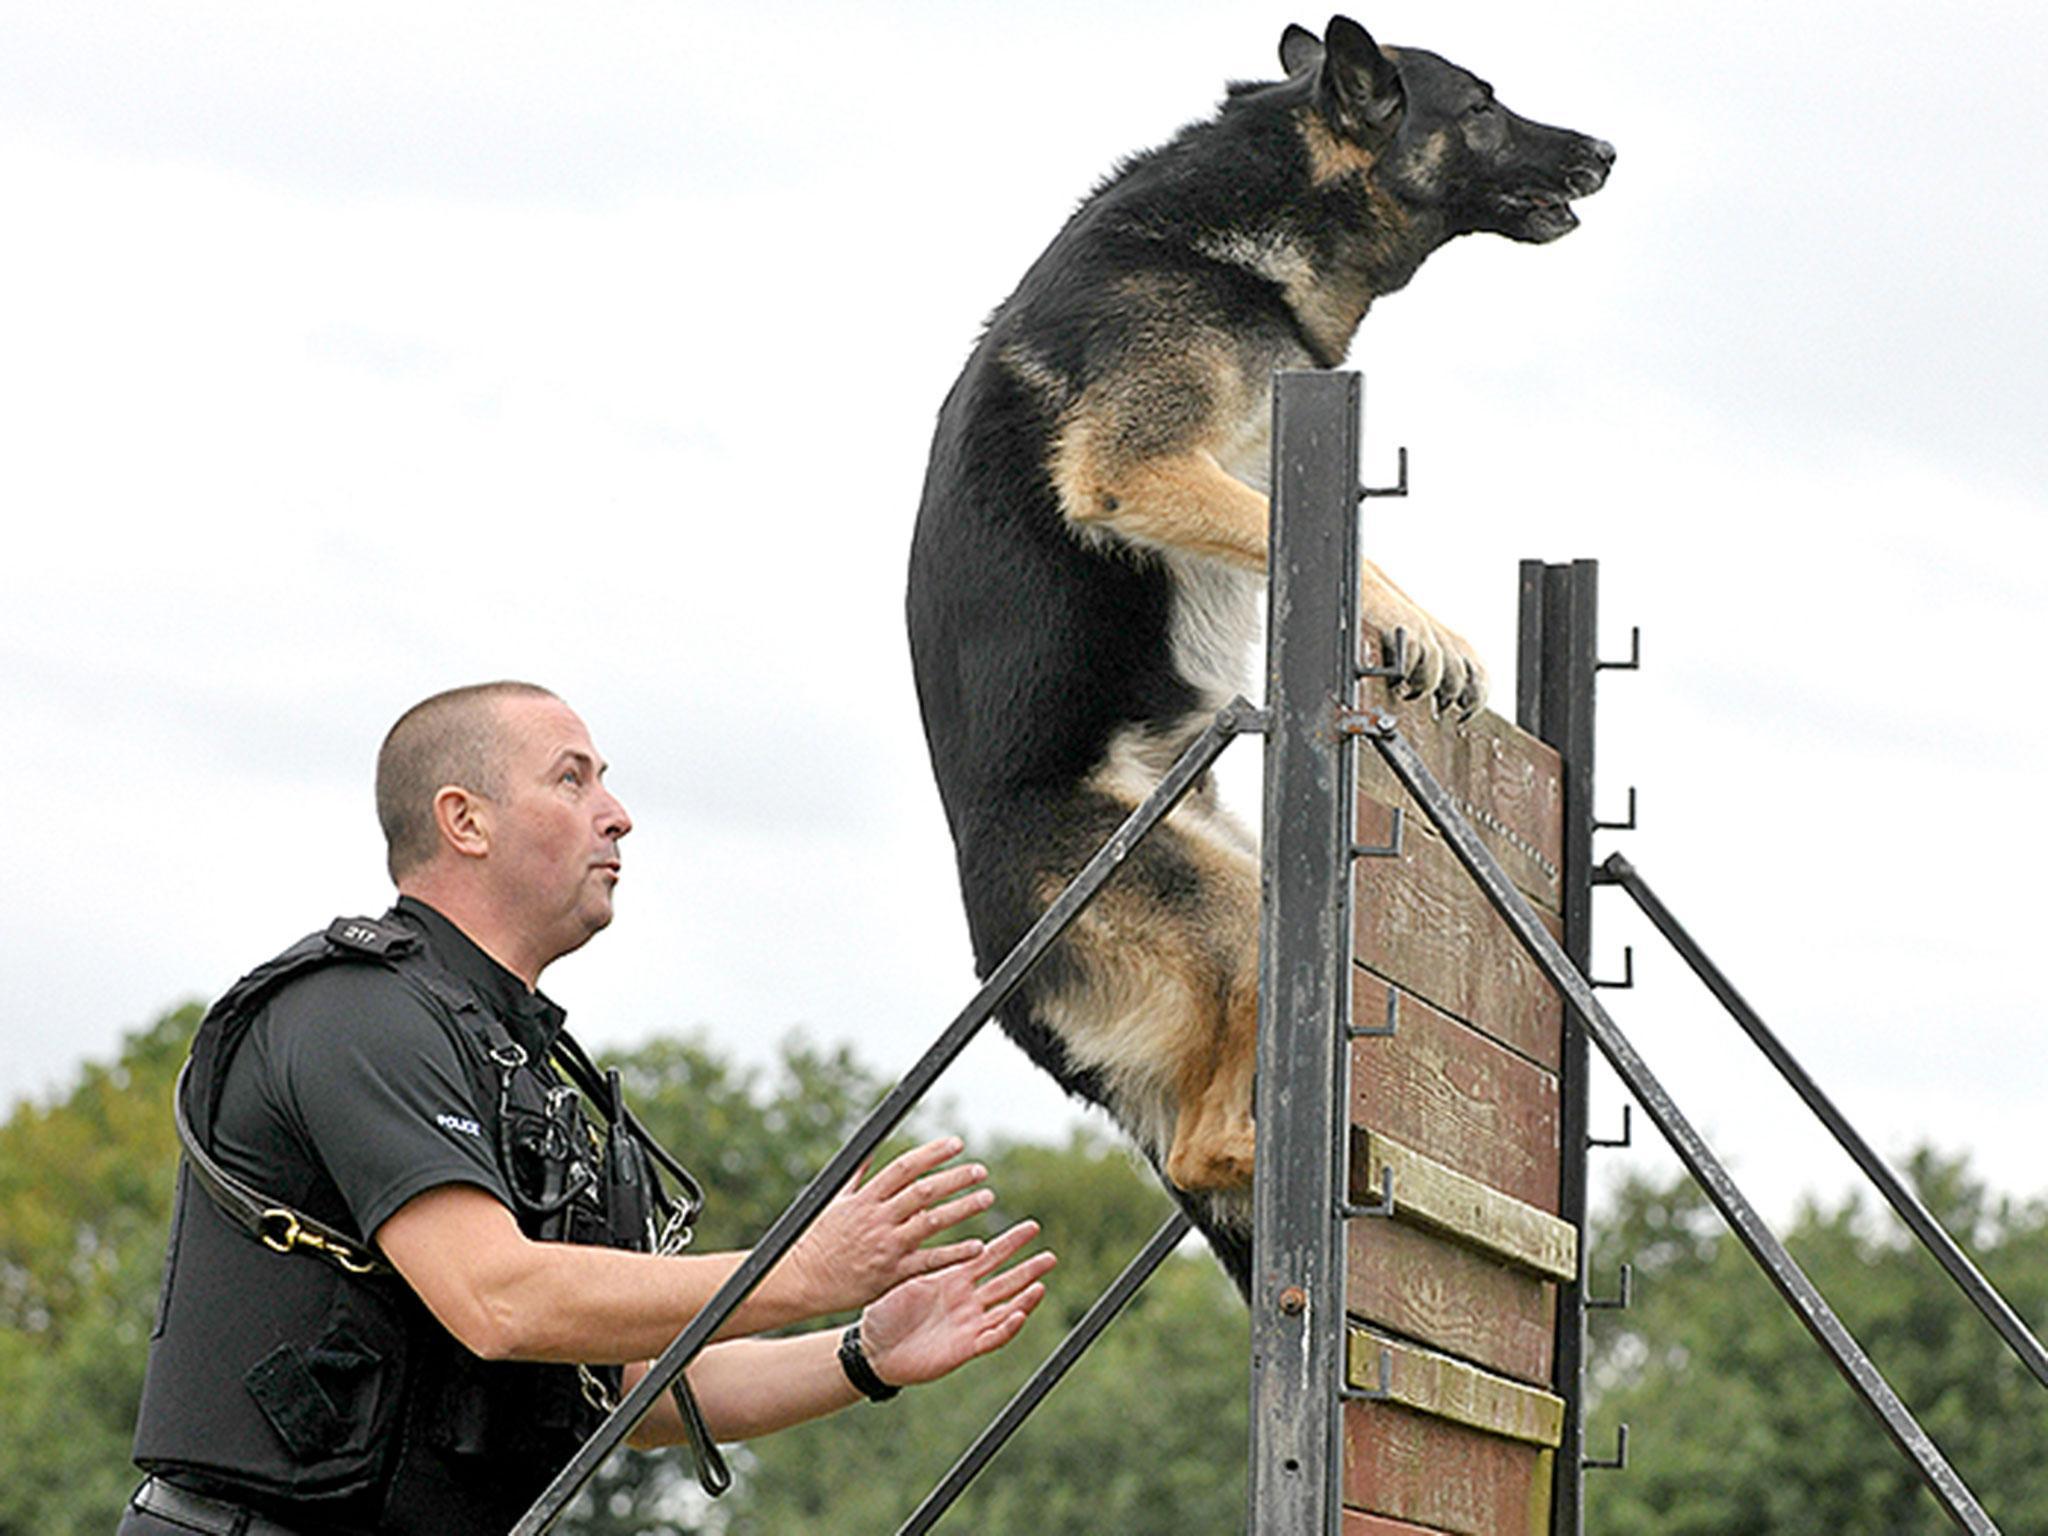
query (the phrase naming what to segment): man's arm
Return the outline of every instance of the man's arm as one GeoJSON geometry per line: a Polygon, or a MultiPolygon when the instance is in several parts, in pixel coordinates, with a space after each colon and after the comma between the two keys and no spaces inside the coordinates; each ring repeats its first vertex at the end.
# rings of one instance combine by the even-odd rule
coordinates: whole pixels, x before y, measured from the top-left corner
{"type": "MultiPolygon", "coordinates": [[[[666,1257],[527,1239],[504,1204],[479,1186],[441,1184],[409,1199],[376,1229],[375,1242],[446,1329],[479,1357],[602,1364],[643,1360],[661,1352],[712,1297],[745,1256],[734,1253],[666,1257]]],[[[840,1194],[720,1331],[725,1335],[753,1333],[864,1305],[904,1281],[983,1255],[984,1245],[973,1239],[926,1249],[922,1244],[992,1204],[992,1192],[973,1189],[987,1174],[979,1164],[941,1167],[961,1146],[948,1137],[906,1152],[866,1182],[856,1181],[840,1194]]]]}
{"type": "MultiPolygon", "coordinates": [[[[889,1385],[908,1386],[935,1380],[1013,1340],[1046,1292],[1041,1280],[1057,1261],[1049,1251],[1036,1254],[1007,1270],[1001,1268],[1038,1234],[1037,1224],[1027,1220],[990,1242],[981,1254],[895,1287],[867,1308],[862,1318],[863,1350],[876,1374],[889,1385]]],[[[749,1439],[830,1413],[861,1400],[838,1361],[839,1332],[830,1330],[790,1338],[737,1339],[711,1346],[691,1364],[687,1372],[713,1438],[722,1441],[749,1439]]],[[[682,1442],[685,1431],[672,1400],[665,1396],[633,1430],[628,1442],[642,1449],[682,1442]]],[[[627,1367],[627,1387],[638,1381],[646,1366],[627,1367]]]]}

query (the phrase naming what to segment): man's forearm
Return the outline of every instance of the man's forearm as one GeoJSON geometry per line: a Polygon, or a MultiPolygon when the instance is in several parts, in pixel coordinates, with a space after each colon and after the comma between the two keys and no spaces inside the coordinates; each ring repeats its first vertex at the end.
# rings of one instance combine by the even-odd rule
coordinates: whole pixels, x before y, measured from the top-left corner
{"type": "MultiPolygon", "coordinates": [[[[661,1353],[696,1318],[747,1255],[739,1252],[665,1257],[552,1243],[530,1243],[524,1264],[503,1277],[493,1302],[504,1329],[496,1354],[509,1359],[607,1364],[646,1360],[661,1353]]],[[[784,1276],[773,1270],[717,1331],[718,1339],[761,1332],[808,1320],[816,1314],[784,1276]]]]}
{"type": "MultiPolygon", "coordinates": [[[[691,1364],[687,1374],[713,1438],[722,1442],[745,1440],[829,1414],[861,1400],[837,1361],[838,1332],[828,1330],[794,1337],[770,1339],[737,1339],[711,1346],[691,1364]]],[[[686,1435],[674,1401],[665,1395],[632,1432],[629,1443],[644,1449],[681,1443],[686,1435]]],[[[627,1367],[628,1389],[644,1375],[645,1365],[627,1367]]]]}
{"type": "MultiPolygon", "coordinates": [[[[481,1190],[447,1185],[416,1198],[378,1229],[377,1243],[446,1328],[480,1357],[602,1364],[645,1360],[661,1353],[714,1296],[745,1256],[735,1253],[659,1257],[603,1248],[531,1241],[522,1234],[506,1208],[481,1190]]],[[[725,1336],[763,1331],[802,1321],[820,1312],[787,1262],[772,1270],[720,1331],[725,1336]]]]}

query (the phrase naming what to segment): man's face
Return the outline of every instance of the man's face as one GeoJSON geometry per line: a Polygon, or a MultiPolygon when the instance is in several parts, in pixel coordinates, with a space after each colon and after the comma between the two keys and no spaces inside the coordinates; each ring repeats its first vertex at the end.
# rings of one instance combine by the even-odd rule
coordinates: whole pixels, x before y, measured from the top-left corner
{"type": "Polygon", "coordinates": [[[543,964],[582,945],[611,920],[613,893],[620,871],[618,843],[633,825],[624,808],[603,784],[604,767],[581,720],[558,698],[516,696],[498,701],[506,751],[500,795],[493,800],[491,850],[492,882],[502,909],[513,915],[543,964]]]}

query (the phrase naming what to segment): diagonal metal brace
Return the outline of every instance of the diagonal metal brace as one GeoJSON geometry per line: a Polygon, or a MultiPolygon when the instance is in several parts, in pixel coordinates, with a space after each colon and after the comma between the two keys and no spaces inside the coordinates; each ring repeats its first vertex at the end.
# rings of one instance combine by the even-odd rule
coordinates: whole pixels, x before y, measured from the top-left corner
{"type": "Polygon", "coordinates": [[[1616,853],[1598,867],[1604,883],[1622,887],[1877,1188],[1901,1219],[2039,1382],[2048,1387],[2048,1351],[1911,1190],[1890,1169],[1657,896],[1629,861],[1616,853]]]}
{"type": "Polygon", "coordinates": [[[1060,1380],[1193,1228],[1186,1214],[1176,1211],[1094,1304],[900,1527],[897,1536],[918,1536],[932,1528],[1060,1380]]]}
{"type": "Polygon", "coordinates": [[[1997,1536],[1998,1528],[1775,1235],[1769,1229],[1597,999],[1595,993],[1502,870],[1390,716],[1382,714],[1360,730],[1415,799],[1516,938],[1584,1022],[1588,1034],[1654,1122],[1697,1183],[1847,1381],[1871,1409],[1951,1519],[1972,1536],[1997,1536]]]}
{"type": "Polygon", "coordinates": [[[540,1536],[552,1526],[589,1479],[753,1290],[929,1089],[1132,852],[1134,848],[1196,784],[1238,735],[1264,730],[1265,715],[1240,697],[1225,706],[989,976],[973,999],[773,1224],[709,1301],[589,1437],[515,1525],[510,1536],[540,1536]]]}

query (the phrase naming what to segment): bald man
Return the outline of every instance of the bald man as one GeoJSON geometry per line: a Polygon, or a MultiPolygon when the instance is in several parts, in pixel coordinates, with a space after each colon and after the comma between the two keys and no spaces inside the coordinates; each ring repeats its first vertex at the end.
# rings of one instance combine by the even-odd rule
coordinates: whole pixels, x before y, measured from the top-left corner
{"type": "MultiPolygon", "coordinates": [[[[148,1476],[123,1520],[122,1536],[201,1530],[236,1536],[502,1533],[530,1504],[614,1399],[707,1303],[744,1255],[645,1252],[654,1153],[615,1102],[590,1108],[558,1068],[583,1060],[582,1087],[600,1087],[538,983],[544,969],[609,924],[630,816],[604,783],[606,766],[578,715],[547,689],[510,681],[457,689],[423,700],[393,726],[377,760],[377,804],[398,901],[382,918],[340,920],[238,981],[202,1022],[178,1103],[187,1146],[134,1452],[148,1476]]],[[[922,1145],[840,1194],[687,1372],[695,1400],[668,1398],[632,1434],[642,1448],[679,1442],[745,1439],[937,1378],[1011,1341],[1041,1298],[1051,1253],[1024,1255],[1038,1229],[1023,1222],[993,1240],[932,1243],[994,1200],[955,1139],[922,1145]],[[854,1329],[749,1338],[859,1308],[854,1329]]]]}

